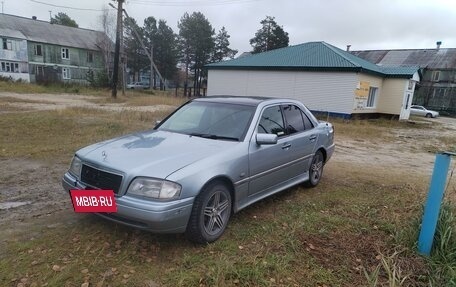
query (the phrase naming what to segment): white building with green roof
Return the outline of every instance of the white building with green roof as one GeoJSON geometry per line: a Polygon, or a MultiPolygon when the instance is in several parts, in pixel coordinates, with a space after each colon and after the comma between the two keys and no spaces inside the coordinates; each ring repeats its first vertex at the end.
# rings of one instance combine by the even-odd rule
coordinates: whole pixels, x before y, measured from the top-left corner
{"type": "Polygon", "coordinates": [[[419,67],[384,67],[374,64],[324,42],[311,42],[251,55],[235,59],[207,65],[208,73],[208,95],[227,95],[281,97],[297,99],[301,101],[310,109],[314,111],[327,112],[331,114],[348,118],[354,116],[377,116],[381,114],[396,116],[400,119],[408,119],[410,114],[410,108],[413,98],[415,84],[420,81],[419,67]]]}

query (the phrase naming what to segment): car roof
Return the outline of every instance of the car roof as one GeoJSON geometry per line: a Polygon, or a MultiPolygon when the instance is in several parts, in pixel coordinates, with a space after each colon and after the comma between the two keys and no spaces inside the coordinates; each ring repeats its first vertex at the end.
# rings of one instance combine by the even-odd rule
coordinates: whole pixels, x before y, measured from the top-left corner
{"type": "Polygon", "coordinates": [[[204,102],[216,102],[220,103],[239,104],[246,105],[257,106],[261,103],[267,102],[274,103],[282,101],[288,101],[295,102],[295,100],[288,99],[282,98],[258,97],[253,97],[233,96],[206,96],[208,97],[198,98],[193,101],[204,102]]]}

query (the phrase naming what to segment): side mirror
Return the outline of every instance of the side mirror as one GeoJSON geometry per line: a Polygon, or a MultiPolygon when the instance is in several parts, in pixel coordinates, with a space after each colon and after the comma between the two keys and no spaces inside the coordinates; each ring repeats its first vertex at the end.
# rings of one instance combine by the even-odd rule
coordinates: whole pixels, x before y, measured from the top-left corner
{"type": "Polygon", "coordinates": [[[277,144],[278,138],[279,137],[275,134],[264,134],[260,133],[256,135],[256,141],[258,145],[270,145],[277,144]]]}

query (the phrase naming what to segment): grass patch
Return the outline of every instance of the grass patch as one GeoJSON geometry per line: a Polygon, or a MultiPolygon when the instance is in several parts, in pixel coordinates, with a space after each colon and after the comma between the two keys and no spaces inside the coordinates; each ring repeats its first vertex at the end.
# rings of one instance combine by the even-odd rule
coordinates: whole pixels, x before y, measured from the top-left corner
{"type": "MultiPolygon", "coordinates": [[[[410,227],[420,214],[426,186],[421,174],[407,173],[407,183],[404,183],[404,172],[372,166],[367,169],[363,165],[344,162],[330,161],[326,167],[323,181],[315,189],[293,188],[259,202],[233,216],[225,234],[218,242],[204,246],[191,244],[181,235],[156,235],[117,225],[90,215],[75,215],[70,209],[41,218],[31,219],[24,231],[16,230],[13,235],[0,234],[0,286],[19,285],[78,286],[87,281],[92,286],[255,286],[376,286],[428,286],[430,282],[450,282],[453,273],[443,270],[444,266],[437,261],[435,270],[407,244],[416,241],[417,226],[410,227]]],[[[122,134],[151,128],[156,120],[163,118],[169,111],[151,113],[126,111],[112,112],[83,108],[74,108],[61,111],[34,112],[4,114],[0,119],[0,134],[1,158],[29,157],[67,163],[74,151],[83,146],[122,134]]],[[[369,140],[389,138],[390,129],[408,129],[410,124],[384,120],[376,121],[352,121],[334,120],[337,135],[369,140]]],[[[169,104],[161,95],[126,97],[125,101],[149,104],[149,96],[158,104],[169,104]]]]}
{"type": "MultiPolygon", "coordinates": [[[[174,90],[163,91],[157,90],[126,90],[124,95],[122,95],[122,91],[118,89],[117,99],[113,99],[111,96],[111,88],[95,88],[90,86],[75,84],[54,83],[45,85],[32,83],[8,81],[0,81],[0,90],[4,92],[8,92],[24,94],[73,94],[90,95],[103,97],[106,99],[99,99],[100,103],[122,102],[121,98],[140,97],[165,97],[176,98],[174,90]]],[[[185,101],[186,100],[174,101],[179,103],[185,101]]],[[[177,97],[177,99],[184,99],[181,97],[177,97]]],[[[177,104],[168,104],[172,106],[177,104]]]]}
{"type": "Polygon", "coordinates": [[[357,119],[351,120],[346,120],[338,118],[330,118],[329,121],[335,126],[336,135],[341,135],[356,140],[372,141],[385,140],[391,140],[397,136],[390,131],[393,130],[403,130],[414,129],[425,130],[436,127],[427,124],[423,125],[417,124],[405,121],[400,121],[393,119],[390,120],[386,119],[381,119],[361,120],[357,119]]]}
{"type": "MultiPolygon", "coordinates": [[[[401,179],[392,172],[386,176],[392,178],[389,184],[368,172],[354,166],[350,166],[356,175],[368,177],[369,182],[356,182],[338,166],[328,165],[325,178],[316,189],[294,188],[264,200],[233,216],[226,233],[218,242],[204,246],[190,244],[182,235],[156,235],[120,226],[89,215],[77,215],[70,223],[57,220],[61,225],[42,232],[42,226],[34,225],[25,233],[9,239],[4,250],[0,255],[0,285],[16,284],[23,278],[29,283],[44,284],[51,286],[78,286],[85,282],[107,286],[145,286],[149,282],[171,286],[347,286],[367,286],[364,270],[373,270],[382,260],[377,258],[379,252],[387,253],[394,245],[393,237],[395,230],[406,226],[410,216],[414,216],[421,209],[417,199],[417,187],[400,185],[401,179]],[[409,210],[403,213],[403,206],[410,206],[409,210]]],[[[421,259],[413,255],[401,254],[401,260],[416,262],[412,265],[403,266],[403,274],[427,274],[421,259]]],[[[382,284],[388,282],[388,275],[380,272],[378,281],[382,284]]],[[[405,284],[412,282],[407,276],[405,284]]]]}
{"type": "Polygon", "coordinates": [[[103,97],[95,98],[88,101],[98,104],[102,104],[123,103],[127,106],[143,106],[166,105],[178,107],[184,103],[189,99],[178,97],[174,97],[171,92],[161,91],[154,91],[157,93],[153,95],[145,95],[141,93],[135,91],[131,92],[130,91],[124,96],[120,95],[115,99],[108,97],[103,97]]]}
{"type": "Polygon", "coordinates": [[[442,136],[437,136],[431,140],[427,141],[428,142],[424,145],[422,149],[425,151],[435,153],[444,151],[455,152],[456,152],[456,135],[440,135],[442,136]]]}
{"type": "Polygon", "coordinates": [[[93,87],[75,84],[66,84],[58,83],[46,85],[41,85],[30,83],[21,82],[5,81],[0,81],[0,90],[4,92],[23,93],[27,94],[34,93],[42,93],[59,94],[63,93],[76,94],[81,94],[103,96],[107,96],[110,94],[110,90],[105,88],[93,88],[93,87]]]}
{"type": "Polygon", "coordinates": [[[117,136],[128,133],[152,128],[157,120],[161,119],[172,110],[165,110],[152,113],[148,112],[137,112],[124,110],[118,113],[108,112],[85,108],[73,108],[57,111],[43,111],[23,113],[10,113],[0,116],[0,125],[4,128],[0,129],[0,157],[26,157],[42,159],[51,158],[69,158],[77,149],[90,144],[117,136]]]}
{"type": "Polygon", "coordinates": [[[7,103],[0,103],[0,113],[4,112],[8,113],[15,112],[20,112],[29,110],[30,109],[14,106],[13,106],[7,103]]]}
{"type": "Polygon", "coordinates": [[[442,204],[432,251],[429,259],[432,271],[434,275],[432,280],[433,286],[456,286],[456,224],[455,213],[456,209],[454,205],[447,201],[442,204]]]}
{"type": "Polygon", "coordinates": [[[14,97],[0,97],[0,104],[3,103],[34,103],[43,104],[41,103],[48,104],[52,104],[52,102],[48,101],[35,100],[29,99],[22,99],[14,97]]]}

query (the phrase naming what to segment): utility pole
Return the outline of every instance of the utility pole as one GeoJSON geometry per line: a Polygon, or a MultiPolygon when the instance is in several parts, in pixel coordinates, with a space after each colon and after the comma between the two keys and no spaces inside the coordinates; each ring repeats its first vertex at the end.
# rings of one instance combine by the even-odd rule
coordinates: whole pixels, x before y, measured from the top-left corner
{"type": "Polygon", "coordinates": [[[149,85],[149,89],[153,90],[155,87],[155,81],[154,64],[154,45],[153,43],[150,47],[150,76],[149,85]]]}
{"type": "MultiPolygon", "coordinates": [[[[135,30],[132,24],[132,30],[136,36],[137,40],[139,41],[146,55],[150,60],[153,66],[154,70],[157,74],[162,82],[165,84],[165,88],[167,88],[166,85],[166,83],[164,79],[159,70],[153,61],[153,58],[149,51],[149,50],[145,45],[136,29],[135,30]]],[[[126,16],[126,20],[131,22],[127,12],[124,9],[123,11],[126,16]]]]}
{"type": "Polygon", "coordinates": [[[2,6],[2,15],[4,12],[4,1],[1,2],[2,6]]]}
{"type": "Polygon", "coordinates": [[[52,10],[48,10],[50,17],[50,23],[52,20],[52,10]]]}
{"type": "Polygon", "coordinates": [[[114,62],[114,66],[112,82],[112,98],[116,98],[117,96],[118,71],[119,66],[120,46],[120,35],[121,31],[120,30],[122,19],[122,5],[124,0],[117,0],[118,4],[117,11],[117,19],[116,36],[115,51],[114,62]]]}
{"type": "MultiPolygon", "coordinates": [[[[123,18],[122,18],[120,24],[120,45],[121,71],[122,95],[125,96],[125,88],[126,84],[125,73],[125,60],[124,41],[124,31],[123,33],[124,27],[123,18]]],[[[122,15],[121,17],[123,17],[123,13],[122,15]]]]}

